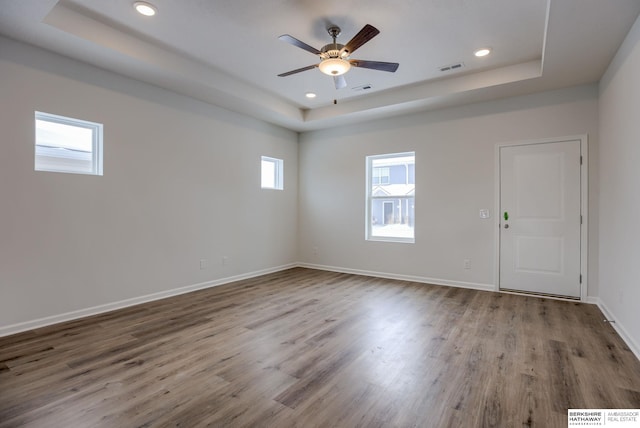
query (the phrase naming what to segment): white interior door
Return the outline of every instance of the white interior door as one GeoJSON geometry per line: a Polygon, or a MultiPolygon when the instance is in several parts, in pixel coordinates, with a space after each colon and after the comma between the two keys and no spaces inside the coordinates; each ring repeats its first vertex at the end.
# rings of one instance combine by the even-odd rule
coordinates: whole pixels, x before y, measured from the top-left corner
{"type": "Polygon", "coordinates": [[[581,140],[500,147],[500,256],[499,287],[504,289],[580,298],[581,228],[581,140]]]}

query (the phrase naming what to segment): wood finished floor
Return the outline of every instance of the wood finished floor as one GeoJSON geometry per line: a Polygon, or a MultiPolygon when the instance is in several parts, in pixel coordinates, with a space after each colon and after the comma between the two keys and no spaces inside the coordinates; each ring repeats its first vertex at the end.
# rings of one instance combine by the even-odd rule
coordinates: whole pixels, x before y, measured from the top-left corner
{"type": "Polygon", "coordinates": [[[0,339],[0,427],[113,427],[200,426],[235,427],[567,427],[567,408],[640,408],[640,363],[593,305],[404,282],[298,268],[0,339]]]}

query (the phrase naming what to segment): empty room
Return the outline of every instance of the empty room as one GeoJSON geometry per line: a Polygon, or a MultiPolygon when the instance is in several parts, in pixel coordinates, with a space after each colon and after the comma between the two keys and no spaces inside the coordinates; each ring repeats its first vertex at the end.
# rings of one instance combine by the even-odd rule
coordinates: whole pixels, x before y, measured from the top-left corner
{"type": "Polygon", "coordinates": [[[111,0],[0,0],[0,427],[493,427],[640,426],[640,119],[640,2],[636,0],[343,1],[111,0]]]}

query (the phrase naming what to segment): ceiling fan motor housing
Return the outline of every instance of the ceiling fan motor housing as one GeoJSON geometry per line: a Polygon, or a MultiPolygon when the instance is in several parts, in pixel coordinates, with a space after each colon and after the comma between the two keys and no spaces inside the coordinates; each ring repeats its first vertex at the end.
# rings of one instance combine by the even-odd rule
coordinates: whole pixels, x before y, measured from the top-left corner
{"type": "Polygon", "coordinates": [[[345,45],[339,44],[330,43],[321,48],[321,54],[319,55],[321,59],[336,58],[347,59],[350,53],[346,50],[347,49],[343,50],[344,46],[345,45]]]}
{"type": "Polygon", "coordinates": [[[321,48],[321,52],[320,57],[323,59],[334,58],[347,59],[351,53],[346,49],[344,45],[336,43],[336,38],[341,34],[341,29],[337,26],[332,26],[327,29],[328,34],[332,37],[333,43],[328,44],[321,48]]]}

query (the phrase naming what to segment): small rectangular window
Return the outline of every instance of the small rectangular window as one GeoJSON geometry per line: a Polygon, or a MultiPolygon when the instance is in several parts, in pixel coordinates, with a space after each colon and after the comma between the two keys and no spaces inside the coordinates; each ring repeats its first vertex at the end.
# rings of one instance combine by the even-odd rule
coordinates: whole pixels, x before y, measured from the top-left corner
{"type": "Polygon", "coordinates": [[[371,156],[367,156],[366,161],[367,181],[366,214],[366,240],[402,242],[415,242],[414,228],[415,210],[415,152],[409,152],[371,156]]]}
{"type": "Polygon", "coordinates": [[[283,160],[264,156],[261,156],[261,187],[264,189],[270,189],[283,190],[283,160]]]}
{"type": "Polygon", "coordinates": [[[390,184],[390,171],[389,167],[374,167],[373,170],[373,184],[390,184]]]}
{"type": "Polygon", "coordinates": [[[103,128],[102,124],[35,111],[35,171],[44,171],[96,175],[102,175],[103,171],[102,164],[102,146],[103,128]]]}

